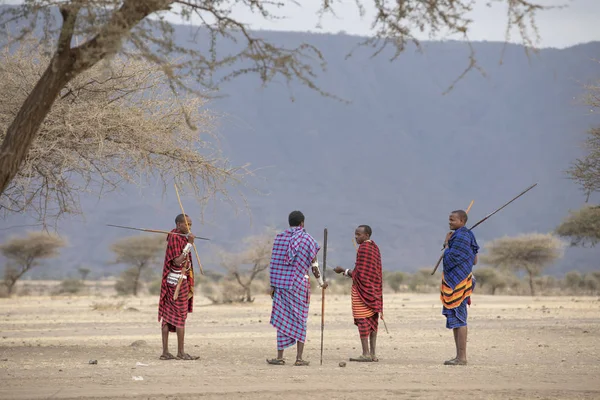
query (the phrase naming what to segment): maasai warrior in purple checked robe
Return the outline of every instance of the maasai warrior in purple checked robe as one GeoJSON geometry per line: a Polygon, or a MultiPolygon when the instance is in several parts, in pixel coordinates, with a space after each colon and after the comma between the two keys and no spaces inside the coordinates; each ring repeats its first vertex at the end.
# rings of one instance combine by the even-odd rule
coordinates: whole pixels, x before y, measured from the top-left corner
{"type": "Polygon", "coordinates": [[[320,248],[315,239],[306,232],[302,226],[294,226],[277,235],[274,241],[270,265],[270,285],[274,288],[273,299],[273,305],[270,322],[277,330],[277,349],[280,351],[293,345],[297,342],[305,343],[306,339],[307,322],[310,298],[310,283],[308,274],[311,267],[311,263],[315,258],[320,248]]]}

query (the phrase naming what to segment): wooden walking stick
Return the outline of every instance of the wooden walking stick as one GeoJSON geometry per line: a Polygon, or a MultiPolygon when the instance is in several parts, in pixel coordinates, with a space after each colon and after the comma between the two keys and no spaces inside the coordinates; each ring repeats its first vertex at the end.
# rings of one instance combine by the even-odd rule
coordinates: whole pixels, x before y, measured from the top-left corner
{"type": "MultiPolygon", "coordinates": [[[[325,301],[325,289],[323,286],[322,291],[322,301],[321,332],[321,337],[320,360],[320,365],[322,365],[323,359],[323,345],[324,323],[325,301]]],[[[322,273],[323,281],[325,284],[326,261],[327,263],[327,227],[324,230],[324,239],[323,262],[323,271],[322,273]]]]}
{"type": "MultiPolygon", "coordinates": [[[[181,274],[178,281],[174,294],[173,300],[176,300],[178,297],[180,288],[183,281],[184,272],[189,271],[190,273],[190,277],[193,281],[194,273],[191,263],[185,270],[182,264],[181,274]]],[[[187,215],[184,210],[179,194],[178,189],[176,184],[174,184],[176,193],[181,210],[184,217],[188,233],[192,233],[191,232],[189,225],[185,216],[187,215]]],[[[203,269],[200,261],[198,253],[194,242],[192,244],[198,262],[200,273],[204,275],[203,269]]],[[[188,299],[192,297],[194,289],[193,285],[189,285],[190,291],[188,295],[188,299]]]]}
{"type": "MultiPolygon", "coordinates": [[[[443,252],[442,254],[438,260],[431,274],[432,275],[434,275],[441,262],[443,259],[443,252]]],[[[473,199],[466,210],[467,215],[472,206],[474,202],[474,200],[473,199]]],[[[442,248],[442,252],[445,248],[445,244],[442,248]]]]}
{"type": "MultiPolygon", "coordinates": [[[[173,297],[173,300],[177,300],[180,290],[183,279],[184,267],[184,265],[182,265],[182,270],[180,278],[178,280],[173,297]]],[[[186,260],[185,259],[184,264],[188,264],[188,261],[186,260]]]]}

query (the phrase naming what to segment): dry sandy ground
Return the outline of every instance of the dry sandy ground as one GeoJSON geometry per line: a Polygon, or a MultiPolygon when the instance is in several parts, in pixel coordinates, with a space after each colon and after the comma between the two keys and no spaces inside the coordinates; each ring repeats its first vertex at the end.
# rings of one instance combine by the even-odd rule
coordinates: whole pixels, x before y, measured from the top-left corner
{"type": "MultiPolygon", "coordinates": [[[[249,305],[210,306],[200,301],[188,319],[187,352],[202,356],[198,361],[158,361],[161,348],[156,297],[128,298],[122,310],[93,310],[92,305],[116,304],[120,299],[105,297],[26,297],[0,300],[0,399],[45,399],[49,398],[210,399],[224,398],[245,399],[441,399],[600,399],[600,299],[591,297],[534,298],[475,295],[470,312],[469,365],[465,367],[443,366],[442,362],[455,354],[452,333],[445,328],[437,295],[398,294],[385,296],[386,318],[390,335],[381,327],[378,344],[379,363],[349,363],[342,369],[338,363],[358,354],[360,346],[356,328],[352,323],[348,296],[330,295],[327,299],[323,365],[319,365],[321,296],[313,294],[305,358],[312,362],[308,367],[266,365],[265,358],[275,356],[275,330],[269,325],[270,299],[264,295],[249,305]],[[138,339],[147,344],[131,346],[138,339]],[[91,359],[98,360],[96,365],[88,364],[91,359]]],[[[295,353],[288,351],[285,358],[292,362],[295,353]]],[[[175,352],[175,340],[172,336],[171,349],[175,352]]]]}

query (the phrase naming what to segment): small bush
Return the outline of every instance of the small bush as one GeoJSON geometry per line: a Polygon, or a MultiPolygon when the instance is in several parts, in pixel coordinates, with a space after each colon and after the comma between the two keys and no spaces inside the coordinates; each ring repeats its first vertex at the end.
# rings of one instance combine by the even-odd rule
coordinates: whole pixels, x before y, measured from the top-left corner
{"type": "Polygon", "coordinates": [[[85,285],[81,280],[77,279],[64,279],[59,285],[56,292],[58,294],[76,294],[82,291],[85,285]]]}

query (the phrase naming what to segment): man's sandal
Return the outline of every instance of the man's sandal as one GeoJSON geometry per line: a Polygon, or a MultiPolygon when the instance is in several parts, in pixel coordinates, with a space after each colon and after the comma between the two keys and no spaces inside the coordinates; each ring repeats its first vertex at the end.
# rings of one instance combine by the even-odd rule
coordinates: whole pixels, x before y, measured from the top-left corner
{"type": "Polygon", "coordinates": [[[307,366],[309,365],[309,361],[308,361],[297,359],[294,364],[294,366],[307,366]]]}
{"type": "Polygon", "coordinates": [[[450,365],[454,366],[459,365],[467,365],[467,361],[465,360],[460,360],[455,358],[455,359],[448,360],[444,362],[444,365],[450,365]]]}
{"type": "Polygon", "coordinates": [[[266,362],[271,365],[285,365],[285,361],[282,359],[267,359],[266,362]]]}
{"type": "Polygon", "coordinates": [[[359,357],[355,358],[350,358],[349,361],[360,362],[373,362],[373,360],[371,357],[371,356],[360,355],[359,357]]]}
{"type": "Polygon", "coordinates": [[[179,360],[197,360],[201,357],[197,356],[192,356],[186,353],[182,356],[177,356],[176,358],[179,360]]]}
{"type": "Polygon", "coordinates": [[[160,360],[171,360],[175,359],[175,356],[171,355],[173,354],[167,353],[169,354],[164,354],[159,357],[160,360]]]}

